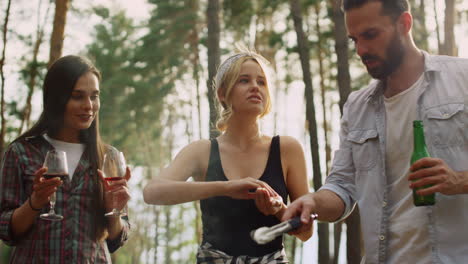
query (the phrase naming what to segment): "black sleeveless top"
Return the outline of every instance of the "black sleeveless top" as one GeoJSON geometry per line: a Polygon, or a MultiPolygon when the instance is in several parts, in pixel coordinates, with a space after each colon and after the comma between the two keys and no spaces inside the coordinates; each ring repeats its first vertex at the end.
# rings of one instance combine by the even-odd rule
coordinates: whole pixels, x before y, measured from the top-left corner
{"type": "MultiPolygon", "coordinates": [[[[208,242],[216,249],[220,250],[232,256],[248,255],[256,257],[265,255],[283,248],[281,235],[271,242],[264,245],[260,245],[254,242],[250,236],[251,231],[264,226],[272,226],[281,222],[273,215],[267,216],[263,215],[257,208],[254,200],[239,200],[224,196],[219,196],[206,199],[200,201],[201,205],[203,228],[203,243],[208,242]]],[[[282,197],[285,203],[287,200],[288,192],[285,184],[281,162],[279,135],[272,138],[267,165],[262,175],[259,179],[267,183],[282,197]]],[[[206,176],[206,181],[227,181],[221,163],[218,142],[214,138],[211,142],[210,158],[206,176]]]]}

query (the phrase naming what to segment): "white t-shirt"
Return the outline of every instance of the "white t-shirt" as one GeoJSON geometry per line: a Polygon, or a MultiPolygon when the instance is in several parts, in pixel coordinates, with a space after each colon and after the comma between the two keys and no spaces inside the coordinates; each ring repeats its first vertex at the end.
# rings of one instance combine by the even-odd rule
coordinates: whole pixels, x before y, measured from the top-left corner
{"type": "Polygon", "coordinates": [[[408,175],[409,171],[411,155],[413,151],[413,122],[417,117],[417,98],[420,93],[424,79],[424,75],[422,75],[410,88],[390,98],[384,98],[387,119],[386,144],[386,167],[389,208],[390,214],[389,221],[388,248],[387,263],[431,263],[428,227],[426,208],[422,207],[417,207],[413,205],[412,191],[409,187],[408,175]]]}
{"type": "Polygon", "coordinates": [[[66,142],[50,138],[46,133],[42,136],[57,150],[63,151],[66,152],[70,181],[72,178],[75,170],[85,149],[85,145],[83,144],[66,142]]]}

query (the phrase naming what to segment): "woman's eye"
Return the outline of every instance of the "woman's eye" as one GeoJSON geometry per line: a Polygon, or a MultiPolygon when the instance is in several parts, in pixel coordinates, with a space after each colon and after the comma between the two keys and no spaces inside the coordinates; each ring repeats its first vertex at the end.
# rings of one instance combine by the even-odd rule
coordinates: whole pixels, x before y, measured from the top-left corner
{"type": "Polygon", "coordinates": [[[248,83],[248,79],[240,79],[240,81],[238,82],[243,83],[248,83]]]}

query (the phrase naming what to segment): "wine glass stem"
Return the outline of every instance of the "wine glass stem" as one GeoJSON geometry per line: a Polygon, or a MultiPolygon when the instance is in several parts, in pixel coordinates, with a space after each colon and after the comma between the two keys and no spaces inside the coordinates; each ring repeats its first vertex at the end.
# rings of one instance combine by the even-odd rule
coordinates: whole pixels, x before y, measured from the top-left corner
{"type": "Polygon", "coordinates": [[[114,209],[115,211],[116,205],[116,200],[113,194],[112,196],[112,206],[114,209]]]}
{"type": "Polygon", "coordinates": [[[57,194],[53,193],[50,200],[50,213],[52,214],[56,213],[54,211],[56,200],[56,195],[57,194]]]}

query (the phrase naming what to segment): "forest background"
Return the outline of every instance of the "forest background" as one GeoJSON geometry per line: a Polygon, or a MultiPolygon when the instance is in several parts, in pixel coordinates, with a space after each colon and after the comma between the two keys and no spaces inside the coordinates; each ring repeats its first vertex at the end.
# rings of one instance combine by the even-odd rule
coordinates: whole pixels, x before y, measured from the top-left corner
{"type": "MultiPolygon", "coordinates": [[[[342,107],[351,91],[363,88],[370,80],[346,35],[343,15],[336,0],[56,0],[1,0],[0,5],[0,86],[0,157],[10,142],[34,123],[42,109],[42,82],[48,65],[61,55],[78,54],[89,57],[102,72],[100,119],[103,139],[124,152],[134,174],[130,184],[132,198],[129,204],[129,213],[134,229],[127,244],[112,256],[115,263],[193,263],[201,233],[199,202],[170,206],[151,206],[144,204],[141,193],[148,180],[157,175],[183,146],[192,141],[217,136],[213,126],[215,111],[211,83],[219,62],[234,52],[234,43],[239,42],[254,48],[271,62],[271,90],[274,111],[261,121],[262,132],[271,135],[291,135],[304,145],[311,191],[318,189],[328,173],[333,154],[338,144],[339,121],[342,107]]],[[[468,57],[468,2],[460,0],[411,0],[414,18],[413,35],[418,46],[432,53],[468,57]]],[[[286,235],[285,246],[292,263],[357,263],[360,258],[359,213],[355,213],[342,224],[316,223],[314,236],[304,244],[286,235]]],[[[7,263],[11,249],[0,242],[0,263],[7,263]]]]}

